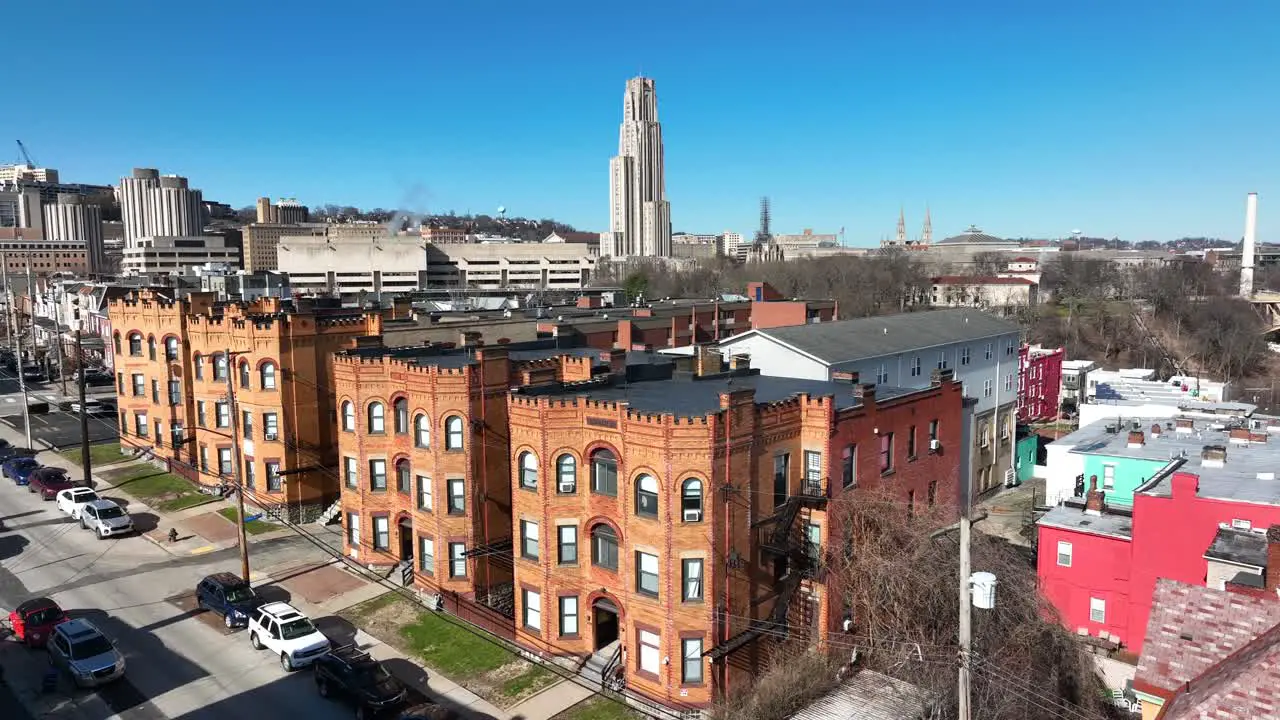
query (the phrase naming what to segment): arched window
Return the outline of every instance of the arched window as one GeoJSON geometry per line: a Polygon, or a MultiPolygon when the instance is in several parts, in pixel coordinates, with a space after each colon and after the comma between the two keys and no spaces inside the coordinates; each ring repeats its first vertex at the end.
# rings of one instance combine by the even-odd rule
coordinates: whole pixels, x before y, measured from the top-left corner
{"type": "Polygon", "coordinates": [[[116,355],[120,355],[122,353],[121,340],[121,334],[117,331],[113,333],[113,341],[114,351],[116,355]]]}
{"type": "Polygon", "coordinates": [[[272,390],[276,389],[276,382],[277,370],[276,365],[272,362],[265,362],[259,369],[261,389],[266,390],[272,390]]]}
{"type": "Polygon", "coordinates": [[[520,454],[519,459],[519,482],[521,487],[527,489],[536,490],[538,481],[538,459],[532,452],[526,451],[520,454]]]}
{"type": "Polygon", "coordinates": [[[696,478],[690,478],[683,482],[681,490],[681,502],[682,518],[684,522],[700,522],[702,518],[703,507],[702,482],[696,478]]]}
{"type": "Polygon", "coordinates": [[[157,357],[157,350],[156,341],[154,336],[148,336],[147,340],[149,360],[154,361],[157,357]]]}
{"type": "Polygon", "coordinates": [[[250,389],[251,385],[251,374],[249,361],[242,358],[238,365],[239,386],[244,389],[250,389]]]}
{"type": "Polygon", "coordinates": [[[635,511],[637,515],[656,517],[658,513],[658,484],[655,478],[646,474],[642,474],[635,479],[635,511]]]}
{"type": "Polygon", "coordinates": [[[166,360],[171,361],[175,361],[178,359],[179,349],[179,342],[177,337],[171,336],[165,339],[165,348],[166,360]]]}
{"type": "Polygon", "coordinates": [[[398,492],[408,494],[412,493],[411,486],[411,465],[407,459],[401,459],[396,462],[395,470],[396,472],[396,484],[398,492]]]}
{"type": "Polygon", "coordinates": [[[618,567],[618,554],[619,544],[617,535],[611,526],[603,524],[598,524],[591,529],[592,552],[592,562],[595,566],[610,570],[616,571],[618,567]]]}
{"type": "Polygon", "coordinates": [[[463,419],[459,416],[454,415],[446,419],[445,424],[445,434],[446,432],[445,447],[446,450],[459,450],[463,449],[464,436],[463,425],[463,419]]]}
{"type": "Polygon", "coordinates": [[[557,460],[557,492],[564,494],[571,494],[576,492],[576,461],[574,456],[566,453],[560,456],[557,460]]]}
{"type": "Polygon", "coordinates": [[[407,398],[402,397],[395,400],[393,405],[394,411],[394,430],[396,434],[404,434],[408,432],[409,428],[409,410],[407,398]]]}
{"type": "Polygon", "coordinates": [[[222,381],[226,381],[228,376],[228,358],[223,353],[216,353],[213,357],[213,374],[214,380],[222,381]]]}
{"type": "Polygon", "coordinates": [[[617,497],[617,460],[613,453],[606,449],[599,449],[591,454],[591,489],[593,493],[602,494],[617,497]]]}
{"type": "Polygon", "coordinates": [[[349,401],[343,401],[341,408],[341,426],[343,431],[354,432],[355,424],[355,412],[353,403],[349,401]]]}
{"type": "Polygon", "coordinates": [[[414,420],[415,436],[415,446],[421,448],[430,448],[430,423],[428,417],[424,414],[417,414],[414,420]]]}
{"type": "Polygon", "coordinates": [[[205,358],[198,352],[193,355],[192,359],[196,380],[204,380],[203,362],[205,358]]]}
{"type": "Polygon", "coordinates": [[[142,345],[143,339],[141,333],[135,332],[129,334],[129,354],[132,356],[142,356],[142,345]]]}
{"type": "Polygon", "coordinates": [[[385,408],[383,404],[375,401],[368,406],[367,431],[370,433],[385,433],[385,408]]]}

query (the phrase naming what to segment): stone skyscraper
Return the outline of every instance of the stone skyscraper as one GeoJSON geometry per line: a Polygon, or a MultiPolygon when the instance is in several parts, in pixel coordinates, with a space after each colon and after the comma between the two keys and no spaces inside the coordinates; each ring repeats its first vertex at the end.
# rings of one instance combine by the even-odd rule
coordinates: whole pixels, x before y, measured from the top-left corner
{"type": "Polygon", "coordinates": [[[611,227],[602,246],[602,255],[617,257],[663,257],[672,255],[671,239],[670,206],[665,194],[664,157],[661,127],[658,121],[655,84],[652,79],[637,77],[627,81],[618,155],[610,160],[610,185],[611,227]]]}

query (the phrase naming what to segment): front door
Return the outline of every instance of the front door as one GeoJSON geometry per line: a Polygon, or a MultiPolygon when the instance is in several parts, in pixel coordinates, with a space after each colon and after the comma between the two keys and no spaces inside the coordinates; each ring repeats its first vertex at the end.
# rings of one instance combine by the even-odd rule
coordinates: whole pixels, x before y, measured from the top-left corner
{"type": "Polygon", "coordinates": [[[617,608],[606,600],[598,600],[593,607],[594,637],[595,641],[594,647],[597,651],[609,645],[618,640],[619,628],[617,608]]]}
{"type": "Polygon", "coordinates": [[[399,530],[400,560],[407,562],[412,560],[414,556],[414,542],[412,526],[412,521],[406,518],[401,520],[398,525],[399,530]]]}

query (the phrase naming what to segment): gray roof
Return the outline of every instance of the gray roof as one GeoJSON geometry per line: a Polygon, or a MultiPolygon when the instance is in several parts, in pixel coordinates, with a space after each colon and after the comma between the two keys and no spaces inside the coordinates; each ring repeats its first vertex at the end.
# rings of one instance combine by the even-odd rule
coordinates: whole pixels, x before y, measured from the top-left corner
{"type": "Polygon", "coordinates": [[[791,717],[791,720],[901,720],[916,720],[925,716],[930,700],[929,693],[917,686],[871,670],[863,670],[826,695],[791,717]]]}
{"type": "Polygon", "coordinates": [[[1205,553],[1204,558],[1222,561],[1264,569],[1267,565],[1267,551],[1268,543],[1266,534],[1220,526],[1211,544],[1205,553]]]}
{"type": "Polygon", "coordinates": [[[959,235],[948,237],[935,244],[960,244],[964,243],[983,244],[997,244],[1019,246],[1019,242],[1001,238],[985,233],[975,226],[971,226],[959,235]]]}
{"type": "Polygon", "coordinates": [[[957,308],[904,313],[825,323],[818,323],[755,331],[807,353],[830,365],[908,352],[965,341],[973,341],[1020,332],[1017,324],[974,309],[957,308]]]}
{"type": "Polygon", "coordinates": [[[1064,503],[1055,507],[1043,515],[1038,521],[1038,525],[1054,527],[1094,534],[1127,539],[1132,539],[1133,518],[1129,515],[1105,510],[1101,515],[1090,515],[1077,505],[1064,503]]]}

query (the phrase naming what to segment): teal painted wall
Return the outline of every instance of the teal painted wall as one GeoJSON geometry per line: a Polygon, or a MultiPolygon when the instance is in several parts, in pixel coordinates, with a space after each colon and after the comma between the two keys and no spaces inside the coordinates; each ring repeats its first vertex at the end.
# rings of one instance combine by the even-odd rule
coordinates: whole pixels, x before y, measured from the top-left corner
{"type": "Polygon", "coordinates": [[[1037,436],[1033,434],[1019,439],[1016,446],[1017,482],[1021,484],[1031,479],[1033,475],[1037,457],[1038,443],[1037,436]]]}
{"type": "Polygon", "coordinates": [[[1085,491],[1088,490],[1090,477],[1096,475],[1098,479],[1098,488],[1106,492],[1105,500],[1107,504],[1132,508],[1134,490],[1168,464],[1168,460],[1152,460],[1090,454],[1086,454],[1083,459],[1085,491]],[[1105,465],[1114,465],[1114,487],[1110,490],[1104,490],[1105,465]]]}

